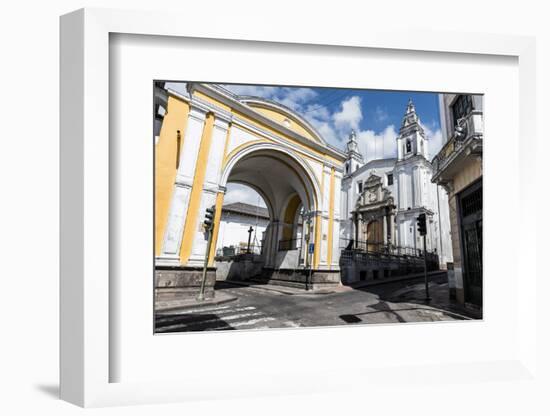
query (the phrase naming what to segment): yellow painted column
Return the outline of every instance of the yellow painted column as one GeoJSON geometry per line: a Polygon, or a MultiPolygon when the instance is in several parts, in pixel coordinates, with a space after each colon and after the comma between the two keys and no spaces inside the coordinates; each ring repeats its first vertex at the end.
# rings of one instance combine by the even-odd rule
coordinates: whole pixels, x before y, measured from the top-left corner
{"type": "Polygon", "coordinates": [[[189,111],[189,104],[170,96],[168,98],[167,111],[162,124],[159,140],[155,147],[155,255],[160,255],[169,213],[177,170],[177,156],[183,145],[183,140],[185,133],[189,111]],[[178,129],[180,132],[180,143],[178,143],[178,129]]]}
{"type": "Polygon", "coordinates": [[[330,268],[332,264],[333,246],[333,229],[334,215],[335,191],[334,187],[335,183],[335,169],[334,166],[331,170],[330,184],[329,191],[329,211],[328,234],[328,244],[327,263],[330,268]]]}
{"type": "Polygon", "coordinates": [[[314,242],[313,267],[317,269],[320,261],[321,242],[321,238],[322,210],[324,186],[324,168],[321,174],[321,185],[320,190],[321,194],[319,200],[321,205],[317,207],[317,213],[315,217],[315,231],[314,242]]]}
{"type": "Polygon", "coordinates": [[[317,214],[315,217],[315,243],[313,259],[313,266],[316,270],[318,267],[320,261],[321,237],[321,213],[319,210],[317,214]]]}
{"type": "Polygon", "coordinates": [[[216,251],[218,235],[219,235],[219,230],[221,219],[222,211],[224,196],[225,192],[218,192],[216,199],[215,210],[214,223],[213,221],[214,226],[211,244],[209,255],[209,261],[208,266],[212,266],[214,263],[214,259],[216,251]]]}
{"type": "Polygon", "coordinates": [[[181,249],[180,254],[180,260],[182,264],[186,264],[191,253],[194,238],[197,227],[197,220],[199,216],[199,212],[204,182],[212,138],[214,119],[213,114],[208,114],[206,118],[197,159],[196,167],[193,182],[186,219],[184,229],[181,249]]]}

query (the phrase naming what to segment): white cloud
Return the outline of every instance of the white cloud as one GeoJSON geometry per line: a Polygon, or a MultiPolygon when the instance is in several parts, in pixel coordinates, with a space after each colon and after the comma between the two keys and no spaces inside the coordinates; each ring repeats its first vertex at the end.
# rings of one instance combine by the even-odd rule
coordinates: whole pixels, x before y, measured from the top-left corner
{"type": "Polygon", "coordinates": [[[332,118],[337,129],[344,131],[352,129],[358,130],[359,124],[363,117],[361,109],[361,100],[359,96],[353,96],[348,99],[341,102],[341,110],[333,114],[332,118]]]}
{"type": "MultiPolygon", "coordinates": [[[[341,101],[335,112],[331,112],[327,106],[314,102],[319,93],[310,88],[300,88],[236,85],[222,85],[227,89],[238,95],[247,95],[263,97],[280,103],[296,111],[309,121],[329,144],[341,148],[353,128],[357,133],[359,149],[364,156],[365,162],[375,159],[397,157],[396,137],[398,133],[394,125],[387,125],[381,132],[376,133],[372,130],[359,130],[360,123],[363,119],[360,96],[347,97],[341,101]]],[[[432,159],[442,147],[443,143],[441,131],[435,123],[425,125],[421,123],[425,131],[428,142],[429,158],[432,159]]],[[[378,106],[374,110],[374,118],[378,123],[383,123],[389,119],[389,114],[385,108],[378,106]]]]}
{"type": "Polygon", "coordinates": [[[226,89],[238,95],[254,96],[269,99],[277,102],[299,112],[304,110],[307,103],[316,98],[318,94],[312,88],[301,88],[279,87],[265,86],[243,85],[221,85],[226,89]]]}
{"type": "Polygon", "coordinates": [[[254,96],[266,98],[270,99],[275,96],[280,88],[276,87],[248,85],[221,85],[226,89],[238,95],[249,96],[254,96]]]}
{"type": "Polygon", "coordinates": [[[383,109],[379,106],[377,106],[375,110],[375,117],[376,121],[381,122],[382,122],[386,121],[389,117],[389,115],[386,110],[383,109]]]}
{"type": "Polygon", "coordinates": [[[431,127],[420,122],[420,124],[423,128],[425,132],[428,143],[428,159],[431,161],[435,155],[439,152],[443,145],[443,138],[442,133],[440,128],[435,129],[435,123],[431,123],[431,127]]]}
{"type": "Polygon", "coordinates": [[[254,190],[248,186],[236,183],[227,183],[227,191],[224,198],[224,205],[239,202],[246,203],[251,205],[258,206],[266,208],[266,205],[262,197],[254,190]]]}
{"type": "Polygon", "coordinates": [[[359,131],[357,135],[357,140],[360,153],[363,155],[365,162],[376,159],[389,158],[397,157],[397,151],[396,140],[398,133],[393,125],[388,125],[383,131],[378,134],[371,130],[359,131]]]}

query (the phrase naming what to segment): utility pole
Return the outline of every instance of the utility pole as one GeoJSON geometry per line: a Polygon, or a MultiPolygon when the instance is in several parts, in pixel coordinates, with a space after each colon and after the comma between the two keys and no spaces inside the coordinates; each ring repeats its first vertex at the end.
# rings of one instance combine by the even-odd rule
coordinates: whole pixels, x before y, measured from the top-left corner
{"type": "Polygon", "coordinates": [[[427,227],[426,218],[426,214],[422,212],[417,218],[417,222],[418,230],[420,234],[423,238],[423,254],[424,270],[425,292],[426,297],[424,301],[429,302],[431,299],[429,292],[429,286],[427,270],[427,260],[426,241],[427,227]]]}
{"type": "Polygon", "coordinates": [[[208,234],[208,240],[203,269],[200,291],[197,297],[197,301],[204,301],[205,297],[204,295],[207,272],[212,241],[212,236],[213,234],[214,224],[215,208],[213,205],[211,208],[207,208],[205,216],[204,225],[205,229],[208,234]]]}

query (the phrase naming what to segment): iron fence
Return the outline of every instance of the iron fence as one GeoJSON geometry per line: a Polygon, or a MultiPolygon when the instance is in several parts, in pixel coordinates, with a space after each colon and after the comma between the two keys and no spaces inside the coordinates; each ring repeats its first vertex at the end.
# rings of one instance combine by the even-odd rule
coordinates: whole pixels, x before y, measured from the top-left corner
{"type": "Polygon", "coordinates": [[[258,255],[262,253],[262,245],[253,245],[251,244],[249,249],[247,245],[237,246],[228,246],[216,249],[216,256],[223,257],[230,257],[243,254],[258,254],[258,255]]]}

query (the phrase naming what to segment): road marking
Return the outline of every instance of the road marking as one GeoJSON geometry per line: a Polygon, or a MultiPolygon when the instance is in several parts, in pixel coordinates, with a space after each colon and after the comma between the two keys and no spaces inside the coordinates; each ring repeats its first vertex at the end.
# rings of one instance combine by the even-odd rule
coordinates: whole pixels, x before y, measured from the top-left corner
{"type": "Polygon", "coordinates": [[[261,322],[272,321],[276,320],[275,319],[274,317],[265,317],[263,318],[255,319],[243,322],[239,322],[232,325],[233,327],[237,327],[250,325],[254,325],[261,322]]]}
{"type": "Polygon", "coordinates": [[[193,309],[183,309],[171,311],[162,311],[164,312],[158,314],[159,316],[170,315],[175,315],[188,314],[198,312],[205,312],[221,310],[230,308],[228,307],[230,306],[221,306],[217,307],[208,307],[193,309]]]}
{"type": "MultiPolygon", "coordinates": [[[[264,315],[260,312],[251,312],[253,313],[248,313],[232,315],[222,317],[218,317],[202,321],[196,322],[181,323],[177,324],[164,326],[157,329],[160,332],[173,329],[181,328],[182,330],[186,330],[187,328],[204,326],[202,325],[218,322],[226,323],[229,321],[233,321],[245,318],[255,317],[264,315]]],[[[225,328],[229,325],[223,325],[223,326],[214,328],[212,329],[221,328],[225,328]]],[[[234,326],[238,324],[233,324],[228,326],[234,326]]]]}
{"type": "MultiPolygon", "coordinates": [[[[206,312],[203,314],[197,314],[200,315],[207,315],[212,312],[219,316],[223,316],[224,314],[238,312],[254,310],[257,308],[249,306],[251,307],[245,307],[230,309],[226,307],[222,310],[208,310],[206,311],[200,310],[200,312],[206,312]]],[[[168,322],[184,318],[191,313],[181,313],[176,316],[164,316],[155,320],[158,323],[168,322]]]]}

